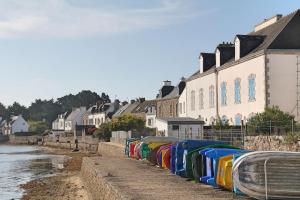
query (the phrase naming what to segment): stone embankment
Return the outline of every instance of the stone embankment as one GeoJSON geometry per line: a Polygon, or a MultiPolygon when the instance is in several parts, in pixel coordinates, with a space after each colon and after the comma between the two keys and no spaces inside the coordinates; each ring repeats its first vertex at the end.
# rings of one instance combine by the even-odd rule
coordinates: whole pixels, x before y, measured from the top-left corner
{"type": "Polygon", "coordinates": [[[245,149],[255,150],[264,151],[290,151],[299,152],[300,150],[300,141],[294,140],[296,141],[289,141],[292,140],[288,138],[283,136],[246,136],[245,139],[244,145],[245,149]]]}
{"type": "Polygon", "coordinates": [[[215,189],[210,186],[202,184],[197,184],[172,174],[168,170],[164,170],[151,165],[147,162],[138,161],[126,158],[123,152],[124,148],[123,146],[109,143],[99,143],[98,153],[102,156],[89,158],[84,158],[81,170],[81,177],[87,189],[95,200],[101,199],[105,200],[134,199],[148,200],[161,199],[195,199],[199,200],[216,199],[220,200],[237,199],[247,199],[244,197],[236,197],[233,193],[221,190],[222,189],[215,189]]]}
{"type": "Polygon", "coordinates": [[[9,140],[8,136],[2,135],[0,135],[0,143],[5,143],[9,141],[9,140]]]}

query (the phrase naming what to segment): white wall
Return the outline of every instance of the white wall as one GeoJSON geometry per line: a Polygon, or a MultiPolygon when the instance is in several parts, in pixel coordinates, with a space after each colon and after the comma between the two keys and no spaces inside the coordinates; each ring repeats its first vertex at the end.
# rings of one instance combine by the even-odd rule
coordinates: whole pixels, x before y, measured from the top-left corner
{"type": "Polygon", "coordinates": [[[156,128],[156,114],[146,114],[146,120],[145,124],[146,122],[146,127],[151,128],[156,128]],[[149,124],[149,119],[151,122],[151,124],[149,124]]]}
{"type": "Polygon", "coordinates": [[[171,137],[175,137],[180,139],[178,140],[193,139],[201,139],[201,136],[203,132],[203,126],[199,124],[179,124],[179,130],[173,130],[173,125],[166,122],[162,120],[158,119],[157,118],[156,122],[158,134],[163,135],[161,136],[171,137]]]}
{"type": "MultiPolygon", "coordinates": [[[[216,86],[215,88],[216,80],[216,76],[215,72],[210,74],[206,75],[188,82],[187,81],[186,88],[186,115],[187,117],[191,117],[196,119],[200,118],[205,121],[206,124],[210,124],[210,119],[212,118],[216,118],[216,86]],[[215,91],[214,100],[214,107],[211,108],[209,104],[209,88],[210,86],[214,86],[215,91]],[[199,91],[202,87],[203,88],[204,94],[204,108],[202,109],[200,108],[199,101],[199,91]],[[195,110],[191,110],[191,94],[192,90],[194,90],[196,94],[195,95],[195,110]]],[[[183,97],[179,97],[183,99],[185,98],[183,97]]]]}
{"type": "Polygon", "coordinates": [[[179,98],[178,103],[178,116],[181,117],[185,117],[187,116],[186,107],[187,93],[186,95],[187,88],[186,90],[187,86],[186,84],[186,86],[179,98]]]}
{"type": "Polygon", "coordinates": [[[27,122],[22,118],[24,117],[19,116],[17,120],[16,119],[12,125],[11,129],[12,131],[11,133],[13,134],[17,132],[28,132],[29,128],[29,126],[27,122]]]}
{"type": "Polygon", "coordinates": [[[156,119],[156,126],[158,133],[162,133],[167,134],[168,129],[168,125],[167,122],[164,121],[159,119],[156,119]]]}
{"type": "MultiPolygon", "coordinates": [[[[268,91],[269,95],[269,105],[271,106],[275,105],[280,107],[281,110],[288,112],[296,116],[296,117],[299,122],[300,118],[297,114],[297,56],[299,56],[299,71],[300,69],[300,53],[292,55],[294,54],[289,55],[282,53],[271,53],[267,55],[269,61],[267,65],[268,69],[269,69],[268,74],[269,79],[268,82],[269,87],[268,91]]],[[[299,84],[300,82],[300,72],[298,72],[299,78],[299,84]]],[[[299,87],[298,92],[300,92],[300,85],[299,87]]],[[[300,113],[300,108],[298,110],[300,113]]]]}
{"type": "Polygon", "coordinates": [[[219,117],[226,116],[229,120],[229,124],[234,124],[236,115],[239,114],[242,116],[242,119],[247,118],[253,113],[263,112],[266,104],[265,77],[265,56],[263,55],[258,57],[225,69],[219,71],[218,79],[219,105],[219,117]],[[248,94],[249,92],[248,87],[248,78],[250,74],[255,74],[255,96],[256,100],[251,103],[248,99],[248,94]],[[234,82],[236,78],[240,78],[241,82],[241,103],[236,105],[235,101],[235,95],[234,82]],[[221,86],[222,82],[226,82],[227,98],[227,106],[221,106],[221,86]]]}

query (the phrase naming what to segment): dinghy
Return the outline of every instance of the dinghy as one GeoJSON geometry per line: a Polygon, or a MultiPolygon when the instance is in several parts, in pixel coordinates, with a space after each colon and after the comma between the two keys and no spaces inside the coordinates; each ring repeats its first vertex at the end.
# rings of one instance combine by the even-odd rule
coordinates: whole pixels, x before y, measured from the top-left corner
{"type": "Polygon", "coordinates": [[[294,152],[272,152],[254,152],[245,154],[240,157],[234,162],[233,167],[233,179],[235,187],[242,192],[247,195],[254,198],[259,199],[300,199],[300,153],[294,152]]]}
{"type": "Polygon", "coordinates": [[[154,136],[149,136],[141,139],[142,142],[147,144],[154,143],[174,143],[178,141],[178,139],[174,137],[170,137],[154,136]]]}

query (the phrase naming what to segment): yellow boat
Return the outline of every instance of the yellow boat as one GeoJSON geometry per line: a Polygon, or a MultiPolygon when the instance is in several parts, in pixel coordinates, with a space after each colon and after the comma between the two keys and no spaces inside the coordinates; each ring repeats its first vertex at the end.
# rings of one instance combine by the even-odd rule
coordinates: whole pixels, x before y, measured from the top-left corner
{"type": "Polygon", "coordinates": [[[233,190],[232,170],[233,160],[233,155],[230,155],[222,157],[219,160],[218,171],[217,180],[216,180],[218,185],[221,187],[222,187],[231,191],[233,190]]]}
{"type": "Polygon", "coordinates": [[[161,146],[167,143],[163,142],[152,142],[154,143],[150,143],[148,146],[148,148],[152,150],[159,146],[161,146]]]}

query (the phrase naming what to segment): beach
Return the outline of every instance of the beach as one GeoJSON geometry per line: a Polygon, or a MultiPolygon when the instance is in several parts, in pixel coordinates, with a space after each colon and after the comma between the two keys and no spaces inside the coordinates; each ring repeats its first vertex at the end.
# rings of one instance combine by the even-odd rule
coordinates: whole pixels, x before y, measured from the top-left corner
{"type": "Polygon", "coordinates": [[[54,176],[50,177],[47,177],[36,180],[31,181],[21,186],[25,191],[22,200],[68,200],[68,199],[72,200],[77,199],[84,200],[88,200],[89,198],[88,194],[83,184],[80,179],[79,173],[81,168],[82,158],[87,157],[93,156],[93,154],[87,153],[75,152],[71,152],[71,150],[56,149],[47,147],[41,147],[41,150],[49,154],[54,155],[65,155],[71,158],[65,162],[64,167],[61,171],[54,176]]]}

